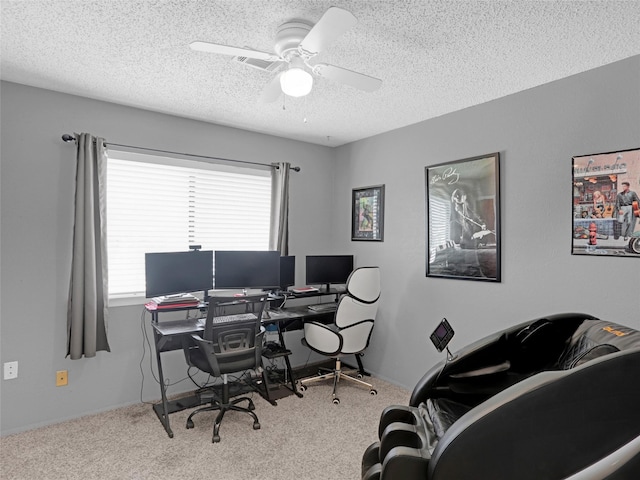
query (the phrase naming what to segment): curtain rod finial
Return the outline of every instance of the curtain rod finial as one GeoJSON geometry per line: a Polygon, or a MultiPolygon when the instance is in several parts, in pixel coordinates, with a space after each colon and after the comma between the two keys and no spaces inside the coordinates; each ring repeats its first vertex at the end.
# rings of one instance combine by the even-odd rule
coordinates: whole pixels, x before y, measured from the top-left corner
{"type": "Polygon", "coordinates": [[[75,137],[69,134],[63,134],[62,136],[62,140],[67,143],[73,142],[75,141],[75,137]]]}

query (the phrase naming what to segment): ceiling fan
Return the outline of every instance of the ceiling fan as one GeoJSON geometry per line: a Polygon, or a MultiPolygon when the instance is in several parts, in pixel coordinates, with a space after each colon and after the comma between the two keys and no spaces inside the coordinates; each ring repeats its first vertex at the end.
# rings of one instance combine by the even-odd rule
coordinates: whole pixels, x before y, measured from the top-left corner
{"type": "Polygon", "coordinates": [[[194,40],[190,45],[193,50],[247,58],[271,62],[283,66],[287,65],[287,69],[277,74],[263,90],[261,99],[265,102],[273,102],[279,99],[281,93],[295,97],[307,95],[313,86],[313,75],[348,85],[364,91],[371,92],[379,88],[382,80],[333,65],[314,62],[316,56],[324,50],[341,35],[356,24],[357,20],[349,11],[336,7],[330,7],[315,25],[301,20],[292,20],[280,26],[275,40],[274,53],[263,52],[245,47],[237,47],[194,40]]]}

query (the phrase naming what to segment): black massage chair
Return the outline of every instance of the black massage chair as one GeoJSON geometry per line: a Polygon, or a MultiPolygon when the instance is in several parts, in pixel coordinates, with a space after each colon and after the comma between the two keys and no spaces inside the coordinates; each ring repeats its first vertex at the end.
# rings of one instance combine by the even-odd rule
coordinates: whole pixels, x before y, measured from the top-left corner
{"type": "Polygon", "coordinates": [[[429,370],[415,387],[408,406],[390,406],[383,411],[379,426],[379,440],[366,450],[362,462],[362,480],[463,480],[467,479],[550,480],[562,479],[581,480],[640,480],[640,322],[638,311],[629,321],[636,329],[583,314],[558,314],[520,324],[475,342],[429,370]]]}

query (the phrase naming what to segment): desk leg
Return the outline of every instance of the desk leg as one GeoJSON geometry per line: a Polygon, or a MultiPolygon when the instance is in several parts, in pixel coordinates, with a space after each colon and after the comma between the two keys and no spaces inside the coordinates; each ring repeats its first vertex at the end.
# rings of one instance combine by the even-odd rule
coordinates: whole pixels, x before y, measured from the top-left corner
{"type": "Polygon", "coordinates": [[[158,372],[161,392],[162,402],[159,404],[154,404],[153,408],[160,421],[163,425],[170,439],[173,438],[174,435],[171,429],[169,419],[169,411],[166,393],[166,387],[164,381],[162,366],[161,355],[157,348],[157,337],[156,340],[156,352],[158,372]]]}
{"type": "Polygon", "coordinates": [[[264,390],[264,395],[259,389],[258,391],[264,399],[274,406],[278,406],[276,400],[271,399],[271,397],[269,391],[269,385],[268,376],[261,362],[262,374],[262,379],[264,390]]]}
{"type": "MultiPolygon", "coordinates": [[[[296,385],[296,381],[293,373],[288,354],[284,358],[286,367],[290,380],[291,387],[289,387],[294,394],[300,398],[304,395],[298,391],[296,385]]],[[[278,325],[278,330],[279,340],[282,347],[286,349],[283,333],[279,322],[278,325]]]]}

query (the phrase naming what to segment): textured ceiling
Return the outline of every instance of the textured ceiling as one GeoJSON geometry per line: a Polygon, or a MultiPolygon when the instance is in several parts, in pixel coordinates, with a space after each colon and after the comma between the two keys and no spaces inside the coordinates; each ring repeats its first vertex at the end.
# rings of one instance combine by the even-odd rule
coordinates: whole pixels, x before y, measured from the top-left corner
{"type": "Polygon", "coordinates": [[[455,111],[575,74],[640,53],[640,1],[509,1],[243,0],[146,0],[1,0],[1,79],[9,81],[324,145],[339,145],[455,111]],[[359,23],[340,37],[319,56],[319,60],[383,79],[382,88],[369,94],[317,77],[310,96],[268,104],[260,103],[260,93],[273,75],[232,61],[229,57],[193,51],[187,45],[195,40],[249,47],[271,52],[278,26],[294,17],[315,23],[330,6],[339,6],[355,14],[359,23]]]}

